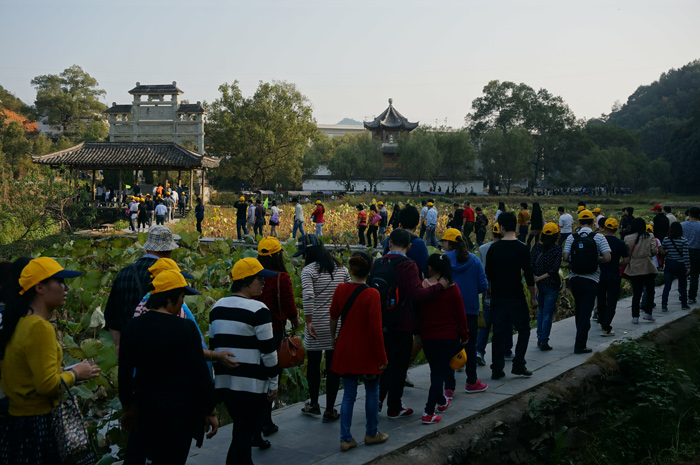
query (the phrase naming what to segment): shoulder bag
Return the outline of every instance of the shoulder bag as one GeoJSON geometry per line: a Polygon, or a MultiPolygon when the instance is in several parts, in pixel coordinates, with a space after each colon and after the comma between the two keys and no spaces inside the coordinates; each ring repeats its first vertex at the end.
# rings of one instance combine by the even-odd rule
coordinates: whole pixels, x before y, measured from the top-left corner
{"type": "Polygon", "coordinates": [[[620,271],[621,278],[629,280],[630,276],[626,274],[626,270],[628,266],[632,259],[633,254],[637,244],[636,241],[629,255],[630,262],[626,264],[619,267],[620,271]]]}
{"type": "MultiPolygon", "coordinates": [[[[280,368],[289,368],[303,364],[305,356],[305,350],[300,338],[296,336],[291,332],[284,335],[278,349],[278,361],[280,368]]],[[[278,272],[277,287],[277,291],[278,311],[282,320],[284,321],[284,317],[282,313],[281,302],[281,286],[280,275],[278,272]]]]}
{"type": "Polygon", "coordinates": [[[83,418],[75,398],[70,392],[68,387],[62,378],[59,390],[59,402],[52,412],[52,425],[59,453],[62,463],[83,464],[91,464],[98,460],[91,447],[83,418]]]}

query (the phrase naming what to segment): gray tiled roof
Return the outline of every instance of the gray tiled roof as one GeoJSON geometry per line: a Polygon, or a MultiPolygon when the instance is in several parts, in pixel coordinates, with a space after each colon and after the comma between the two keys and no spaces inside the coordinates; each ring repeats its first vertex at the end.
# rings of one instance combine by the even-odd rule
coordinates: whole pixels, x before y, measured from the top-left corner
{"type": "Polygon", "coordinates": [[[104,112],[108,114],[111,113],[120,114],[131,113],[132,108],[132,104],[119,104],[121,105],[114,104],[114,105],[104,112]]]}
{"type": "Polygon", "coordinates": [[[180,104],[177,110],[178,113],[205,113],[206,111],[202,106],[202,105],[198,103],[196,104],[180,104]]]}
{"type": "Polygon", "coordinates": [[[156,85],[141,85],[139,84],[134,88],[129,91],[130,94],[171,94],[175,93],[179,94],[183,94],[183,91],[181,90],[174,84],[156,85]]]}
{"type": "Polygon", "coordinates": [[[363,123],[365,128],[370,130],[377,129],[394,129],[410,131],[414,129],[418,126],[418,122],[413,123],[409,121],[394,108],[392,99],[389,99],[389,107],[373,121],[363,123]]]}
{"type": "Polygon", "coordinates": [[[40,156],[32,156],[32,161],[37,164],[72,167],[83,169],[179,169],[183,170],[218,167],[220,160],[216,158],[201,155],[172,142],[157,143],[145,142],[84,142],[67,149],[40,156]]]}

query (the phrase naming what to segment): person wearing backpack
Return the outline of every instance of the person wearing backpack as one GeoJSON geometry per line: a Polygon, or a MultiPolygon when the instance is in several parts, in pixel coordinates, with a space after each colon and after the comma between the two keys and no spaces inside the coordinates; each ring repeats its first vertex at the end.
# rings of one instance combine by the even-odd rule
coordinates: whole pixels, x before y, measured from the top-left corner
{"type": "Polygon", "coordinates": [[[366,283],[372,264],[371,256],[365,252],[355,252],[348,261],[352,278],[351,282],[339,284],[334,293],[330,309],[330,326],[335,348],[331,369],[343,378],[344,393],[340,413],[340,449],[344,452],[358,445],[351,433],[352,416],[359,382],[364,383],[366,396],[365,407],[366,425],[365,444],[376,444],[385,442],[389,435],[378,431],[379,377],[387,366],[387,360],[382,329],[381,300],[379,292],[375,289],[371,289],[366,283]],[[342,330],[337,334],[338,321],[342,318],[342,330]]]}
{"type": "Polygon", "coordinates": [[[608,263],[611,259],[611,248],[603,235],[593,232],[595,217],[591,211],[585,209],[578,213],[579,223],[579,230],[568,237],[565,243],[563,253],[563,260],[570,263],[570,284],[575,303],[576,336],[574,346],[574,354],[581,354],[591,353],[592,349],[586,347],[591,317],[598,290],[598,285],[600,278],[600,263],[608,263]]]}
{"type": "Polygon", "coordinates": [[[384,342],[389,365],[380,378],[380,406],[387,397],[387,417],[394,419],[413,414],[413,409],[404,407],[401,400],[413,345],[413,335],[418,331],[415,316],[415,306],[433,299],[451,284],[444,278],[439,279],[437,283],[427,287],[423,287],[418,268],[415,262],[406,256],[411,244],[411,235],[406,229],[396,229],[389,235],[389,253],[375,260],[371,274],[368,280],[370,286],[378,290],[380,294],[382,307],[382,324],[384,328],[384,342]]]}
{"type": "Polygon", "coordinates": [[[678,278],[678,289],[683,310],[689,310],[687,299],[687,277],[690,267],[690,257],[688,245],[688,241],[683,235],[683,229],[680,222],[675,222],[670,224],[670,230],[668,236],[663,239],[662,245],[659,249],[659,253],[666,256],[666,261],[664,271],[665,283],[662,295],[662,311],[668,311],[668,298],[673,279],[678,278]]]}
{"type": "Polygon", "coordinates": [[[625,271],[630,278],[633,292],[632,305],[632,323],[637,324],[639,320],[642,295],[646,289],[647,298],[644,306],[645,314],[643,320],[654,323],[655,319],[652,315],[655,287],[655,280],[658,270],[652,259],[658,252],[656,238],[646,230],[646,221],[642,218],[637,216],[632,223],[631,233],[626,235],[624,241],[629,251],[630,261],[625,271]]]}

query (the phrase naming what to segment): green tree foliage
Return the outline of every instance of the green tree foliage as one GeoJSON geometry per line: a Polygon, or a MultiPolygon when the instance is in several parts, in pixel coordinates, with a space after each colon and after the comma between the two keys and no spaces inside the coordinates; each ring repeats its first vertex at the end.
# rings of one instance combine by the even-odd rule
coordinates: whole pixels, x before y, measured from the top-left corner
{"type": "Polygon", "coordinates": [[[475,163],[476,159],[476,155],[469,134],[464,131],[458,131],[456,132],[445,132],[437,134],[437,146],[442,159],[442,163],[440,171],[442,176],[450,182],[452,192],[456,192],[458,186],[474,177],[476,173],[475,163]]]}
{"type": "Polygon", "coordinates": [[[30,141],[25,137],[25,132],[22,126],[14,120],[4,126],[0,121],[0,150],[3,154],[3,160],[13,178],[18,178],[28,168],[31,163],[30,156],[32,145],[30,141]]]}
{"type": "Polygon", "coordinates": [[[437,140],[435,134],[427,131],[423,128],[419,128],[411,132],[410,137],[404,138],[399,138],[398,149],[399,159],[398,166],[404,179],[405,179],[408,183],[412,194],[421,181],[433,179],[437,174],[441,167],[438,161],[440,157],[438,149],[437,140]]]}
{"type": "Polygon", "coordinates": [[[334,152],[327,163],[332,178],[342,183],[346,190],[350,190],[353,183],[358,180],[365,180],[370,186],[370,190],[382,179],[382,172],[383,155],[381,151],[381,142],[373,140],[369,132],[359,134],[348,134],[340,138],[334,138],[327,144],[325,149],[334,152]]]}
{"type": "MultiPolygon", "coordinates": [[[[92,122],[99,122],[104,125],[102,113],[106,110],[106,106],[98,100],[107,93],[103,90],[98,88],[98,82],[78,65],[74,65],[64,70],[60,75],[44,75],[36,76],[31,82],[37,91],[35,105],[38,115],[47,117],[49,124],[61,127],[66,137],[72,140],[82,140],[92,122]]],[[[91,135],[96,132],[95,126],[91,130],[91,135]]]]}
{"type": "Polygon", "coordinates": [[[489,187],[492,191],[495,182],[506,188],[506,194],[509,194],[513,183],[525,178],[528,172],[528,165],[527,161],[532,155],[534,147],[531,137],[527,130],[521,127],[514,127],[503,132],[498,128],[492,129],[483,134],[483,143],[480,154],[484,172],[489,182],[489,187]]]}
{"type": "Polygon", "coordinates": [[[338,138],[331,138],[326,134],[319,132],[313,143],[307,146],[304,155],[302,165],[302,182],[309,179],[314,175],[322,165],[327,166],[329,162],[332,158],[335,152],[338,142],[338,138]]]}
{"type": "Polygon", "coordinates": [[[241,178],[254,189],[270,186],[273,181],[279,179],[290,179],[294,185],[299,185],[302,178],[302,164],[307,145],[317,137],[318,131],[309,100],[291,83],[280,81],[269,83],[260,82],[254,96],[245,98],[236,81],[232,84],[222,84],[219,88],[221,96],[212,103],[208,119],[209,154],[224,158],[218,171],[219,176],[229,176],[241,178]]]}
{"type": "Polygon", "coordinates": [[[692,181],[692,173],[696,173],[700,172],[700,130],[700,95],[695,101],[695,109],[689,121],[682,126],[673,133],[668,145],[666,153],[666,157],[673,167],[674,174],[683,174],[673,185],[673,190],[682,193],[693,193],[697,194],[700,190],[698,183],[692,181]]]}

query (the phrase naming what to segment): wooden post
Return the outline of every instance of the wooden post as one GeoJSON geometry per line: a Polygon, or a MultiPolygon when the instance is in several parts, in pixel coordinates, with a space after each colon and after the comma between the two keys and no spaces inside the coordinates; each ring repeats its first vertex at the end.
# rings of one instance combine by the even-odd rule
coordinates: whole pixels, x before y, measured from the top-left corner
{"type": "Polygon", "coordinates": [[[201,187],[200,187],[202,203],[204,204],[205,202],[204,192],[205,184],[205,172],[204,168],[202,168],[201,183],[201,187]]]}
{"type": "Polygon", "coordinates": [[[122,172],[121,168],[119,171],[119,189],[117,197],[117,204],[119,204],[121,203],[123,187],[122,172]]]}
{"type": "Polygon", "coordinates": [[[194,170],[190,169],[190,175],[189,196],[189,207],[191,210],[192,206],[192,202],[193,200],[192,198],[194,194],[194,170]]]}
{"type": "Polygon", "coordinates": [[[95,191],[95,184],[96,174],[96,170],[93,169],[92,174],[92,200],[94,201],[96,200],[95,191]]]}
{"type": "Polygon", "coordinates": [[[181,170],[178,170],[178,180],[177,187],[181,187],[181,174],[182,174],[181,170]]]}

